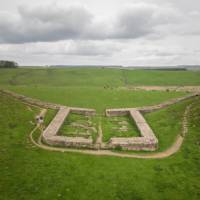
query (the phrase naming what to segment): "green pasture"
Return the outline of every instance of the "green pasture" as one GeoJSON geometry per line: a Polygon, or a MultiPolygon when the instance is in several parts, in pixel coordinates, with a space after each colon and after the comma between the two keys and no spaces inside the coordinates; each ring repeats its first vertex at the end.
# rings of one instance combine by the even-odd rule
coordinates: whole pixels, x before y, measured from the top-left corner
{"type": "MultiPolygon", "coordinates": [[[[40,111],[34,108],[31,110],[25,105],[18,101],[6,96],[0,95],[0,169],[1,173],[0,180],[0,199],[18,200],[21,199],[62,199],[72,200],[95,199],[101,200],[106,199],[125,200],[140,199],[145,200],[153,199],[158,200],[163,199],[198,200],[200,196],[200,177],[199,168],[200,162],[199,158],[200,148],[200,123],[200,100],[196,99],[191,111],[189,119],[189,131],[183,144],[179,152],[172,156],[162,159],[152,159],[148,160],[142,159],[135,159],[101,156],[84,155],[76,153],[64,153],[47,151],[34,146],[29,139],[29,133],[34,127],[33,123],[35,115],[40,111]]],[[[176,131],[169,133],[170,129],[166,127],[176,126],[177,119],[183,112],[187,103],[185,102],[169,109],[150,114],[145,116],[156,131],[163,124],[163,130],[166,128],[165,132],[157,133],[162,143],[171,138],[170,133],[174,138],[177,133],[176,131]],[[162,122],[161,117],[165,117],[165,123],[162,122]]],[[[47,124],[53,116],[53,112],[47,112],[47,124]]]]}
{"type": "Polygon", "coordinates": [[[74,68],[57,69],[53,68],[41,68],[29,69],[25,68],[13,69],[0,69],[0,85],[21,86],[19,85],[32,86],[71,86],[103,87],[108,88],[123,86],[129,86],[133,85],[137,86],[146,85],[158,85],[162,86],[177,85],[181,86],[184,85],[200,85],[200,71],[172,71],[150,70],[133,70],[123,69],[101,68],[74,68]]]}
{"type": "MultiPolygon", "coordinates": [[[[175,154],[167,158],[159,159],[135,159],[106,156],[98,156],[73,153],[54,152],[41,149],[32,144],[28,136],[35,125],[35,117],[41,110],[24,104],[19,101],[0,93],[0,200],[86,200],[90,199],[97,200],[166,200],[170,199],[179,200],[200,200],[200,158],[200,98],[188,100],[158,111],[143,115],[159,139],[159,151],[164,151],[175,141],[176,137],[181,131],[181,123],[183,114],[187,105],[193,103],[189,116],[189,131],[180,150],[175,154]]],[[[200,85],[200,72],[186,71],[155,71],[96,68],[78,68],[56,69],[47,68],[31,69],[21,69],[0,69],[0,88],[9,90],[45,101],[62,104],[68,106],[76,106],[96,109],[97,117],[90,120],[97,126],[100,121],[105,134],[103,139],[106,141],[113,136],[111,131],[113,122],[103,116],[106,108],[133,107],[153,105],[181,96],[188,95],[184,92],[154,91],[131,91],[129,86],[150,85],[166,86],[200,85]]],[[[48,110],[45,120],[45,126],[49,123],[55,115],[55,111],[48,110]]],[[[133,123],[130,128],[131,132],[128,131],[126,136],[139,134],[133,123]]],[[[68,121],[66,121],[61,130],[61,134],[69,133],[68,121]]],[[[89,119],[82,119],[78,116],[71,115],[69,119],[72,123],[78,120],[87,121],[89,119]]],[[[40,132],[33,133],[36,141],[40,132]]],[[[114,136],[120,136],[125,133],[115,132],[114,136]]],[[[125,117],[120,120],[129,122],[130,119],[125,117]]],[[[96,137],[94,133],[92,137],[96,137]]]]}

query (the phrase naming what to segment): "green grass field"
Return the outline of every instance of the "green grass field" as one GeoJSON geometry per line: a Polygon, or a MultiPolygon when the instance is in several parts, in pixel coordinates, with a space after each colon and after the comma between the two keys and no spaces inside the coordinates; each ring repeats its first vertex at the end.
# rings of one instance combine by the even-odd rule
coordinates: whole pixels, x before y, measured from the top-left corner
{"type": "Polygon", "coordinates": [[[151,92],[143,91],[132,91],[120,89],[112,89],[114,90],[109,89],[90,87],[49,87],[43,86],[39,87],[25,86],[19,86],[15,87],[6,87],[6,88],[15,92],[46,101],[62,104],[68,106],[91,108],[95,108],[98,113],[103,113],[106,108],[134,107],[146,105],[152,105],[157,104],[170,99],[185,95],[185,93],[181,92],[171,92],[149,91],[151,92]]]}
{"type": "Polygon", "coordinates": [[[48,68],[30,69],[1,69],[0,78],[0,85],[5,85],[18,86],[20,85],[39,86],[43,85],[48,86],[93,86],[108,87],[115,87],[131,85],[159,85],[163,86],[174,85],[200,85],[200,71],[159,71],[153,70],[149,71],[143,70],[128,70],[105,68],[79,68],[75,68],[59,69],[48,68]]]}
{"type": "Polygon", "coordinates": [[[126,89],[130,86],[137,85],[200,85],[200,72],[184,71],[177,72],[175,71],[156,71],[134,70],[109,69],[101,68],[81,68],[53,69],[49,68],[45,69],[40,68],[38,69],[16,69],[12,70],[8,69],[1,69],[0,78],[0,88],[8,89],[39,99],[69,106],[73,106],[93,108],[102,113],[107,108],[131,107],[156,104],[178,96],[185,95],[184,93],[166,92],[154,91],[150,92],[140,91],[133,91],[126,89]]]}
{"type": "MultiPolygon", "coordinates": [[[[159,160],[152,159],[148,160],[133,159],[101,156],[84,155],[73,153],[69,153],[51,152],[37,148],[29,140],[29,133],[34,126],[29,121],[34,121],[34,117],[38,112],[37,108],[30,110],[23,104],[9,97],[1,96],[0,101],[1,112],[0,113],[0,169],[1,173],[0,184],[0,199],[4,200],[21,199],[88,199],[123,199],[179,199],[183,200],[192,199],[199,199],[200,195],[200,190],[199,183],[200,178],[199,169],[200,162],[199,157],[200,150],[199,146],[200,130],[200,100],[198,99],[192,108],[192,112],[190,118],[189,132],[180,151],[171,157],[159,160]]],[[[166,120],[170,126],[174,124],[173,118],[178,118],[169,114],[174,112],[176,108],[172,108],[157,113],[153,116],[146,116],[155,127],[159,127],[161,122],[156,120],[161,116],[168,116],[166,120]]],[[[181,103],[177,108],[182,113],[183,106],[181,103]]],[[[52,112],[47,114],[47,119],[52,118],[52,112]]],[[[160,135],[159,139],[166,139],[167,136],[160,135]]]]}
{"type": "MultiPolygon", "coordinates": [[[[31,108],[12,98],[0,93],[0,185],[0,200],[20,200],[24,199],[41,200],[59,199],[64,200],[86,200],[91,199],[104,200],[166,200],[170,199],[179,200],[200,200],[200,173],[199,169],[200,163],[200,99],[186,101],[156,112],[145,114],[146,118],[159,140],[159,152],[167,149],[173,142],[180,132],[182,116],[186,106],[194,101],[189,117],[189,131],[179,152],[167,158],[161,159],[136,159],[102,156],[85,155],[74,153],[53,152],[41,149],[33,145],[29,138],[29,133],[34,127],[34,118],[40,111],[36,108],[31,108]]],[[[93,69],[89,68],[71,69],[30,69],[0,70],[0,88],[7,89],[32,97],[51,102],[60,103],[64,105],[95,108],[101,118],[105,108],[132,107],[146,105],[152,105],[186,94],[182,92],[152,91],[134,91],[123,89],[132,85],[200,85],[200,73],[183,71],[179,72],[152,71],[108,69],[93,69]]],[[[56,113],[52,110],[48,110],[45,120],[46,126],[56,113]]],[[[133,125],[133,132],[128,132],[127,136],[138,133],[133,125]]],[[[106,129],[110,130],[112,121],[104,125],[106,129]]],[[[76,117],[72,117],[71,122],[76,121],[76,117]]],[[[107,141],[111,134],[105,135],[107,141]]],[[[33,137],[37,139],[39,131],[33,137]]],[[[62,127],[68,131],[69,127],[62,127]]],[[[122,118],[123,121],[129,120],[122,118]]]]}

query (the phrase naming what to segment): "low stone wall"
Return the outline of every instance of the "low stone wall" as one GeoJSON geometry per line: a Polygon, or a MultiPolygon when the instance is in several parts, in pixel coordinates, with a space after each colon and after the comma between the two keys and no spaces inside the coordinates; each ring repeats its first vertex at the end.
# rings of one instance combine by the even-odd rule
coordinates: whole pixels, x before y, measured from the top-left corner
{"type": "MultiPolygon", "coordinates": [[[[65,107],[65,106],[58,104],[51,103],[42,101],[37,99],[31,98],[23,95],[17,94],[17,93],[6,90],[4,90],[0,89],[0,92],[7,95],[11,96],[25,103],[26,103],[49,109],[54,109],[58,110],[63,107],[65,107]]],[[[70,112],[79,114],[88,115],[95,115],[96,113],[95,109],[82,108],[74,107],[68,107],[70,110],[70,112]]]]}
{"type": "Polygon", "coordinates": [[[116,109],[118,110],[114,112],[110,114],[114,114],[116,117],[119,112],[120,114],[125,112],[130,114],[130,115],[135,122],[138,129],[140,131],[141,137],[131,137],[127,138],[119,137],[120,138],[115,137],[111,138],[109,142],[109,147],[112,148],[120,147],[125,150],[144,150],[153,151],[157,149],[158,147],[158,140],[154,134],[152,130],[142,115],[139,110],[135,109],[129,109],[131,110],[126,109],[122,109],[122,112],[120,112],[120,109],[116,109]]]}
{"type": "Polygon", "coordinates": [[[109,146],[111,148],[115,148],[120,147],[124,150],[129,150],[142,151],[140,150],[147,151],[155,151],[158,147],[158,142],[153,139],[149,139],[144,137],[137,137],[125,138],[121,138],[114,137],[110,139],[109,146]]]}
{"type": "Polygon", "coordinates": [[[47,140],[45,139],[53,136],[56,136],[60,128],[64,122],[66,118],[69,114],[70,113],[70,109],[65,107],[61,108],[60,109],[54,118],[48,126],[43,132],[42,136],[44,140],[47,140]]]}
{"type": "Polygon", "coordinates": [[[112,116],[123,116],[129,114],[129,112],[130,108],[121,108],[119,109],[106,109],[105,113],[107,117],[112,116]]]}
{"type": "Polygon", "coordinates": [[[72,107],[68,107],[70,108],[70,112],[77,114],[88,115],[92,116],[96,115],[96,111],[93,109],[84,108],[72,107]]]}
{"type": "Polygon", "coordinates": [[[68,147],[85,148],[92,148],[93,146],[93,142],[91,138],[86,138],[88,139],[81,137],[74,137],[58,136],[52,136],[54,137],[49,137],[44,140],[44,142],[50,145],[55,146],[68,147]]]}
{"type": "Polygon", "coordinates": [[[43,131],[42,136],[42,141],[50,145],[56,146],[75,147],[86,147],[90,148],[93,146],[93,142],[91,138],[85,139],[87,138],[81,137],[73,137],[59,136],[58,133],[59,130],[63,124],[65,120],[71,111],[72,112],[84,114],[94,114],[94,110],[86,109],[73,108],[69,108],[62,106],[54,118],[45,130],[43,131]]]}
{"type": "Polygon", "coordinates": [[[50,103],[41,101],[37,99],[32,98],[24,96],[24,95],[17,94],[17,93],[6,90],[0,90],[1,93],[11,96],[25,103],[32,104],[30,105],[35,105],[41,107],[49,109],[61,109],[59,108],[63,106],[62,105],[50,103]]]}
{"type": "Polygon", "coordinates": [[[106,112],[106,116],[121,116],[129,114],[129,111],[132,109],[136,109],[143,113],[146,113],[151,112],[165,108],[169,106],[185,100],[193,98],[200,95],[199,93],[195,93],[186,96],[173,99],[172,99],[160,104],[151,106],[138,107],[134,108],[124,108],[110,109],[106,109],[105,114],[106,112]]]}
{"type": "Polygon", "coordinates": [[[156,105],[152,106],[138,107],[137,109],[141,112],[143,113],[147,113],[159,110],[165,108],[169,106],[180,102],[183,101],[199,96],[200,96],[200,94],[199,93],[196,93],[189,95],[182,97],[181,97],[167,101],[163,103],[156,105]]]}

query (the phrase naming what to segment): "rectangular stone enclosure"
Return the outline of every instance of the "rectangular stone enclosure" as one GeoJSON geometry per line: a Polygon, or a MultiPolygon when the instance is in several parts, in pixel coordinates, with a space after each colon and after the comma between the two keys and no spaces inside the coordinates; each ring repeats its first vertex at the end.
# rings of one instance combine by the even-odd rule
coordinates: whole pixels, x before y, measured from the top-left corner
{"type": "Polygon", "coordinates": [[[110,110],[106,110],[106,114],[108,117],[111,116],[118,116],[125,115],[129,114],[135,122],[136,125],[139,131],[140,131],[141,137],[115,137],[111,138],[109,142],[109,146],[112,148],[120,147],[125,150],[142,150],[153,151],[157,149],[158,147],[158,140],[154,134],[152,130],[142,115],[139,110],[135,109],[108,109],[110,110]]]}
{"type": "Polygon", "coordinates": [[[93,146],[93,142],[92,139],[88,138],[89,139],[82,137],[70,137],[62,136],[58,135],[58,132],[61,127],[66,119],[70,112],[80,114],[89,115],[93,115],[95,114],[95,110],[91,109],[71,108],[65,107],[61,107],[56,115],[49,125],[44,131],[42,135],[42,141],[46,143],[53,146],[57,146],[76,147],[85,147],[90,148],[93,146]]]}
{"type": "Polygon", "coordinates": [[[57,146],[74,147],[78,147],[92,148],[96,149],[97,148],[109,149],[113,149],[119,147],[125,150],[145,150],[152,151],[158,148],[158,141],[153,132],[142,115],[139,110],[135,109],[124,109],[120,110],[118,109],[106,110],[107,116],[117,116],[122,115],[129,114],[135,122],[138,129],[140,131],[141,137],[112,137],[109,142],[105,144],[100,141],[101,144],[95,145],[91,138],[77,137],[71,137],[58,135],[58,131],[63,124],[65,120],[68,116],[70,112],[79,114],[90,115],[95,115],[95,110],[91,109],[70,108],[62,106],[56,115],[49,125],[44,131],[42,135],[42,141],[50,145],[57,146]]]}

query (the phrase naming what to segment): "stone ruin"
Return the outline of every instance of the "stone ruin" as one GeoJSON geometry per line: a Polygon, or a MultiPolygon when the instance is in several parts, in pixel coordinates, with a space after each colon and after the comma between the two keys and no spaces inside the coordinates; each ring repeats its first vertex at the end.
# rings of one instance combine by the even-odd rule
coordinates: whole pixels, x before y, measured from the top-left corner
{"type": "Polygon", "coordinates": [[[60,106],[58,113],[49,125],[44,131],[42,135],[42,141],[50,145],[57,146],[73,147],[77,148],[81,147],[95,149],[114,149],[119,147],[124,150],[136,150],[153,151],[158,148],[158,140],[153,132],[151,128],[143,117],[142,113],[145,113],[155,111],[164,108],[168,106],[190,98],[197,96],[197,94],[194,94],[174,99],[158,105],[135,108],[108,109],[106,109],[106,116],[108,117],[113,116],[117,116],[130,115],[133,120],[134,120],[137,127],[140,132],[140,137],[112,137],[107,144],[102,142],[102,138],[95,144],[91,138],[77,137],[70,137],[58,135],[58,132],[60,128],[69,114],[70,112],[79,114],[88,115],[95,115],[96,113],[94,109],[74,108],[70,107],[60,106]]]}
{"type": "Polygon", "coordinates": [[[152,151],[157,149],[158,147],[158,140],[154,134],[152,130],[142,115],[139,110],[132,108],[134,109],[126,109],[126,111],[123,109],[112,109],[106,110],[106,114],[108,117],[111,116],[118,116],[125,115],[129,114],[133,120],[134,120],[137,127],[140,132],[141,137],[112,137],[109,142],[108,146],[111,148],[121,147],[122,149],[127,150],[145,150],[152,151]]]}
{"type": "Polygon", "coordinates": [[[91,138],[77,137],[70,137],[66,136],[58,135],[58,132],[60,128],[63,124],[70,112],[72,113],[88,115],[95,115],[95,110],[91,109],[74,108],[66,107],[64,107],[64,106],[60,108],[57,114],[46,129],[44,131],[42,134],[42,141],[50,145],[56,146],[75,147],[79,147],[77,148],[83,147],[92,148],[93,144],[93,140],[91,138]]]}
{"type": "MultiPolygon", "coordinates": [[[[122,149],[129,150],[145,150],[152,151],[158,148],[158,141],[153,132],[141,114],[137,109],[131,109],[127,111],[116,109],[111,110],[106,110],[107,117],[112,116],[124,115],[128,113],[132,117],[136,124],[139,131],[140,131],[141,137],[112,137],[108,144],[98,144],[98,148],[109,149],[113,149],[120,146],[122,149]]],[[[63,124],[70,112],[73,113],[88,115],[95,115],[95,110],[91,109],[71,108],[65,107],[61,107],[56,115],[49,125],[44,131],[42,135],[42,141],[50,145],[56,146],[75,147],[81,148],[79,147],[91,148],[96,149],[97,147],[93,142],[92,138],[76,137],[70,137],[66,136],[58,135],[58,131],[63,124]]]]}
{"type": "MultiPolygon", "coordinates": [[[[94,109],[89,109],[69,107],[62,106],[62,105],[45,102],[35,99],[21,95],[5,90],[0,90],[0,92],[11,96],[20,100],[26,104],[34,105],[39,107],[43,107],[49,109],[54,109],[58,110],[57,114],[47,127],[42,134],[42,141],[47,144],[55,146],[60,146],[80,148],[80,147],[96,149],[113,149],[119,147],[126,150],[144,150],[153,151],[158,148],[158,140],[154,134],[152,130],[142,115],[142,113],[146,113],[155,111],[166,107],[184,100],[192,98],[199,95],[199,93],[190,94],[184,97],[176,98],[154,106],[148,106],[136,108],[106,109],[106,116],[117,116],[130,115],[135,122],[137,127],[140,132],[141,137],[112,137],[108,143],[106,144],[102,142],[102,133],[99,132],[99,135],[95,144],[91,138],[77,137],[70,137],[59,135],[58,136],[58,132],[70,112],[73,113],[87,115],[95,115],[96,113],[94,109]]],[[[36,118],[37,122],[42,123],[43,121],[43,116],[37,116],[36,118]]]]}

